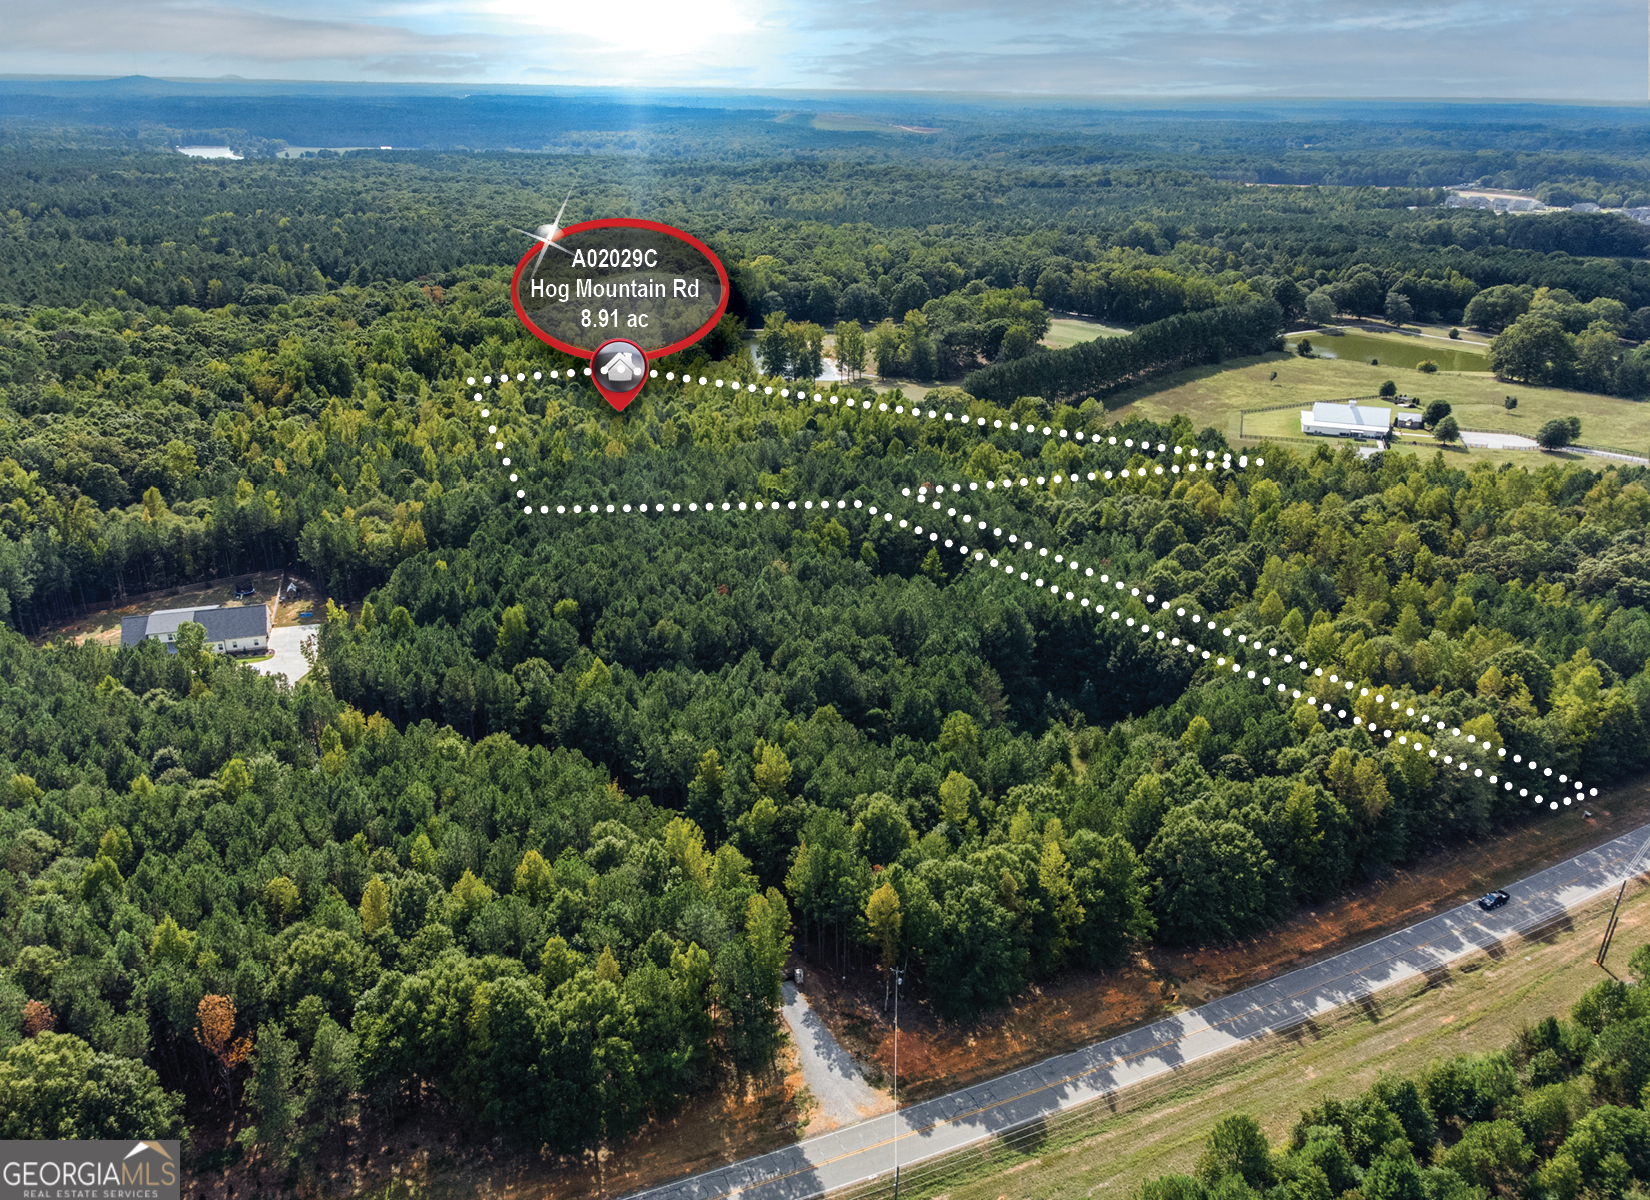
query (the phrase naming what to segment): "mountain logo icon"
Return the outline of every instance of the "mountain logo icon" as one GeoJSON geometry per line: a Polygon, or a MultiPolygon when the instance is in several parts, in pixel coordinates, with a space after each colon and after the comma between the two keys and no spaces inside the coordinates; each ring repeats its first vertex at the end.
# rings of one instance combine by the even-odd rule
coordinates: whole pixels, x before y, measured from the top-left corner
{"type": "Polygon", "coordinates": [[[172,1157],[160,1142],[153,1141],[138,1141],[124,1157],[123,1161],[132,1158],[146,1150],[152,1150],[158,1153],[168,1161],[172,1161],[172,1157]]]}

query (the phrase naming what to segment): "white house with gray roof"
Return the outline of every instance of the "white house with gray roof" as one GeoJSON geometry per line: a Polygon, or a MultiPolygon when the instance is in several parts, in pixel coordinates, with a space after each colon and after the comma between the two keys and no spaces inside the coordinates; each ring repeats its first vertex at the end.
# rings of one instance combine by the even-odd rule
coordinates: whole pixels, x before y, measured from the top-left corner
{"type": "Polygon", "coordinates": [[[262,604],[233,607],[210,606],[161,610],[144,615],[122,618],[121,645],[126,648],[152,638],[166,643],[169,653],[175,653],[178,626],[190,620],[204,626],[206,646],[216,652],[245,653],[269,649],[270,615],[268,607],[262,604]]]}

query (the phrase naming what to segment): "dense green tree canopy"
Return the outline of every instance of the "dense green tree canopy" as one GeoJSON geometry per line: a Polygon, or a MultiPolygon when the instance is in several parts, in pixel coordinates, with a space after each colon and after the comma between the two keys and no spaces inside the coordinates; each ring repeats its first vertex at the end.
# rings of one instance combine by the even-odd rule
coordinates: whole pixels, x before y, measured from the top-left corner
{"type": "MultiPolygon", "coordinates": [[[[1459,470],[1444,459],[1276,449],[1230,468],[1219,430],[1109,418],[1096,392],[1176,366],[1268,351],[1285,321],[1314,304],[1377,312],[1395,290],[1422,315],[1456,314],[1489,287],[1531,289],[1500,337],[1547,331],[1548,351],[1619,388],[1634,315],[1650,298],[1632,222],[1443,212],[1429,193],[1250,189],[1176,172],[1090,168],[999,174],[1001,186],[1053,217],[1037,232],[1004,218],[968,170],[804,163],[780,206],[770,181],[683,165],[648,213],[705,227],[737,280],[735,319],[660,371],[762,384],[752,392],[659,379],[618,419],[510,314],[507,235],[470,195],[544,163],[486,158],[256,163],[233,179],[169,160],[64,154],[0,160],[12,196],[0,258],[0,1039],[18,1086],[65,1097],[18,1118],[80,1129],[176,1128],[179,1099],[248,1105],[247,1143],[296,1162],[358,1102],[392,1113],[433,1088],[490,1127],[569,1151],[628,1132],[725,1076],[765,1069],[779,1041],[779,978],[790,953],[907,963],[916,993],[947,1017],[972,1018],[1071,966],[1106,968],[1144,937],[1194,943],[1238,937],[1445,841],[1540,818],[1527,797],[1431,760],[1432,725],[1389,717],[1403,744],[1274,693],[872,515],[894,503],[961,507],[980,546],[1031,545],[1120,583],[1118,615],[1199,642],[1211,625],[1368,686],[1349,706],[1367,723],[1392,702],[1590,782],[1644,768],[1650,685],[1650,494],[1640,467],[1459,470]],[[27,641],[83,606],[253,567],[292,567],[329,595],[311,676],[292,688],[211,654],[194,632],[167,649],[27,641]],[[823,328],[863,322],[867,356],[971,376],[907,413],[905,396],[847,384],[816,405],[756,366],[742,328],[773,330],[764,364],[810,377],[823,328]],[[1062,352],[1032,349],[1057,307],[1140,326],[1128,335],[1062,352]],[[1154,473],[1157,443],[1199,453],[1203,471],[1154,473]]],[[[1374,1167],[1377,1133],[1423,1141],[1417,1108],[1397,1094],[1362,1108],[1337,1146],[1393,1196],[1416,1186],[1413,1162],[1374,1167]]],[[[1503,1103],[1495,1071],[1473,1067],[1429,1102],[1440,1121],[1503,1103]]],[[[1614,1034],[1594,1075],[1625,1096],[1638,1078],[1633,1035],[1614,1034]]],[[[1338,1181],[1344,1166],[1318,1137],[1313,1168],[1338,1181]]],[[[1518,1150],[1497,1132],[1480,1156],[1500,1163],[1518,1150]]]]}

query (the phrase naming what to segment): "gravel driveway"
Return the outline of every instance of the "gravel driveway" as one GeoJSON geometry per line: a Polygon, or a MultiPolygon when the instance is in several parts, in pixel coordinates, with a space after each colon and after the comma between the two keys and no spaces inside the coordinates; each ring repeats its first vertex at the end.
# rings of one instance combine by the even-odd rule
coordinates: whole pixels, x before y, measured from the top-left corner
{"type": "Polygon", "coordinates": [[[290,683],[295,683],[308,673],[309,667],[300,650],[301,643],[319,630],[319,623],[306,625],[277,627],[271,631],[270,640],[273,657],[263,662],[249,664],[258,672],[265,675],[284,674],[290,683]]]}
{"type": "MultiPolygon", "coordinates": [[[[1489,913],[1467,903],[1308,966],[1102,1041],[901,1109],[897,1116],[884,1115],[636,1194],[635,1200],[811,1200],[876,1177],[888,1180],[896,1151],[904,1167],[1043,1121],[1147,1080],[1171,1077],[1193,1063],[1272,1035],[1311,1028],[1311,1022],[1402,982],[1418,980],[1478,953],[1498,954],[1560,921],[1572,908],[1616,888],[1626,873],[1639,874],[1648,825],[1519,881],[1507,885],[1512,902],[1489,913]]],[[[786,988],[788,1018],[793,992],[786,988]]]]}
{"type": "Polygon", "coordinates": [[[891,1097],[870,1087],[851,1057],[839,1044],[793,983],[783,983],[783,1015],[797,1045],[804,1082],[818,1103],[826,1128],[837,1128],[854,1124],[891,1107],[891,1097]]]}

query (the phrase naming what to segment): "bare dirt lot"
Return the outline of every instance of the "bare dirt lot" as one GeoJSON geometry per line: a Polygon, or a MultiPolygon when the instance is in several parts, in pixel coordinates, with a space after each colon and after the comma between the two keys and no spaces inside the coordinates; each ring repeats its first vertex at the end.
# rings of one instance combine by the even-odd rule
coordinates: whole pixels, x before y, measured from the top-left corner
{"type": "Polygon", "coordinates": [[[268,604],[275,595],[283,576],[281,571],[251,573],[216,580],[209,584],[188,586],[129,596],[123,603],[92,609],[70,621],[50,626],[31,639],[37,644],[44,644],[61,636],[79,643],[89,640],[112,646],[119,646],[121,618],[166,609],[219,605],[229,607],[253,604],[268,604]],[[235,595],[236,585],[249,580],[257,593],[247,600],[236,600],[235,595]]]}
{"type": "MultiPolygon", "coordinates": [[[[166,589],[127,597],[124,602],[91,609],[71,620],[50,625],[31,638],[38,646],[64,636],[78,643],[90,640],[111,646],[119,645],[122,618],[167,609],[219,605],[226,607],[270,603],[284,584],[297,586],[290,600],[283,599],[276,606],[274,627],[314,623],[311,619],[298,617],[300,612],[315,610],[324,614],[326,599],[303,577],[279,571],[248,573],[201,584],[166,589]],[[257,591],[249,599],[237,600],[234,595],[237,585],[248,581],[257,591]]],[[[359,611],[359,604],[351,606],[351,612],[359,611]]]]}

